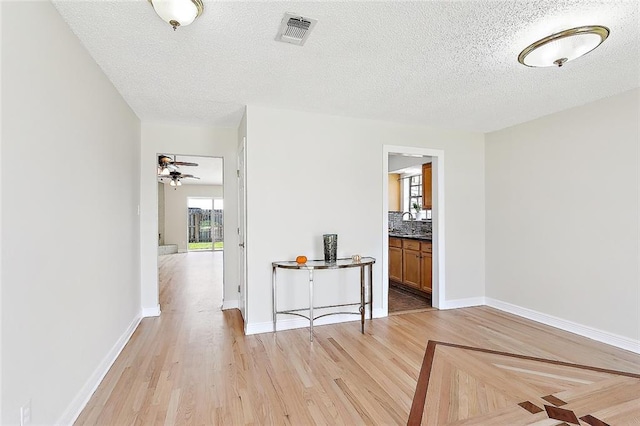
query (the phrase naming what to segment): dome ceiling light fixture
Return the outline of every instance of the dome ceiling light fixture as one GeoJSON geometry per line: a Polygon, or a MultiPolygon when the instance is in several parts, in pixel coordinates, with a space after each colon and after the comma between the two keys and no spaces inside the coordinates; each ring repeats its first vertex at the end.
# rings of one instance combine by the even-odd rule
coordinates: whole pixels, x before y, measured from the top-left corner
{"type": "Polygon", "coordinates": [[[202,14],[204,8],[202,0],[148,0],[160,18],[171,25],[175,31],[180,26],[185,26],[191,24],[196,18],[202,14]]]}
{"type": "Polygon", "coordinates": [[[529,67],[550,67],[554,66],[561,67],[567,62],[578,58],[590,52],[596,48],[608,38],[610,32],[609,28],[602,26],[595,25],[593,26],[583,26],[565,30],[546,37],[533,43],[524,49],[518,56],[518,61],[522,64],[529,67]]]}

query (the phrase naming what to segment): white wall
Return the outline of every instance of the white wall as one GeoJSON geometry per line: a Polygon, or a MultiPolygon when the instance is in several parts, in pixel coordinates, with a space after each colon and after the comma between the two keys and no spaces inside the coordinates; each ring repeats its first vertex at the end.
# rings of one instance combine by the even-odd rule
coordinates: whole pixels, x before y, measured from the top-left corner
{"type": "Polygon", "coordinates": [[[635,90],[486,135],[486,169],[487,297],[607,332],[638,340],[640,336],[639,243],[639,155],[640,91],[635,90]]]}
{"type": "Polygon", "coordinates": [[[235,231],[237,227],[237,129],[202,127],[176,124],[142,123],[142,142],[140,164],[140,183],[141,187],[140,200],[141,211],[140,240],[141,277],[143,314],[152,315],[159,309],[157,243],[158,217],[157,186],[157,154],[170,152],[179,155],[194,155],[220,157],[224,160],[224,195],[225,199],[224,210],[225,235],[224,276],[224,302],[238,299],[237,284],[237,253],[233,248],[237,247],[237,235],[235,231]]]}
{"type": "MultiPolygon", "coordinates": [[[[219,199],[223,198],[223,187],[219,185],[192,185],[184,184],[179,187],[171,187],[168,183],[163,185],[163,190],[165,201],[165,244],[177,244],[179,252],[187,252],[187,238],[188,226],[187,219],[188,197],[202,197],[215,198],[219,199]]],[[[238,197],[234,194],[230,194],[231,197],[238,197]]],[[[232,229],[227,229],[228,232],[232,232],[232,229]]]]}
{"type": "MultiPolygon", "coordinates": [[[[382,305],[381,263],[383,246],[383,219],[386,209],[383,205],[383,164],[383,144],[442,149],[446,154],[446,256],[447,300],[484,296],[484,135],[466,132],[438,130],[432,128],[266,108],[249,105],[247,112],[247,168],[248,224],[247,236],[249,316],[249,329],[263,329],[271,319],[271,261],[293,259],[302,253],[310,258],[322,258],[322,233],[338,233],[338,256],[343,257],[357,253],[378,258],[374,269],[374,308],[379,309],[382,305]]],[[[319,301],[328,301],[334,296],[352,297],[354,287],[346,273],[335,277],[330,274],[316,274],[319,301]]],[[[282,304],[290,306],[306,303],[306,287],[298,285],[298,289],[282,296],[282,304]]]]}
{"type": "Polygon", "coordinates": [[[158,182],[158,235],[158,241],[159,245],[165,245],[165,214],[164,185],[162,182],[158,182]]]}
{"type": "Polygon", "coordinates": [[[123,337],[136,324],[140,314],[138,201],[139,197],[139,154],[140,122],[64,22],[50,2],[2,2],[2,238],[2,425],[18,425],[20,407],[31,400],[33,425],[49,425],[71,419],[99,377],[95,376],[123,337]]]}

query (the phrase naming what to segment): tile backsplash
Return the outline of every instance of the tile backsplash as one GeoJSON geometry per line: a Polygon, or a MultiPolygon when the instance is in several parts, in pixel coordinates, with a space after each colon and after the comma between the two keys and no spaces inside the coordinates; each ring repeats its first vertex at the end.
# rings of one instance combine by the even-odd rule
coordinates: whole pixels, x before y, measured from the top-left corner
{"type": "Polygon", "coordinates": [[[389,226],[389,230],[397,233],[406,234],[432,234],[432,220],[402,220],[403,212],[397,211],[389,211],[388,214],[389,226]]]}

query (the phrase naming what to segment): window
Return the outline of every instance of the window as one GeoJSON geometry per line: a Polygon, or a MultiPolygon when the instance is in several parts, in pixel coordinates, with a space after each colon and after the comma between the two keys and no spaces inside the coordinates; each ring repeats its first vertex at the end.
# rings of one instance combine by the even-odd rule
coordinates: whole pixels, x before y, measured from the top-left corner
{"type": "Polygon", "coordinates": [[[407,176],[402,178],[402,185],[403,191],[402,202],[403,212],[410,212],[415,219],[415,210],[412,204],[417,203],[422,209],[422,175],[415,175],[413,176],[407,176]]]}
{"type": "Polygon", "coordinates": [[[417,175],[409,178],[409,211],[413,211],[414,202],[420,206],[420,211],[422,208],[422,175],[417,175]]]}

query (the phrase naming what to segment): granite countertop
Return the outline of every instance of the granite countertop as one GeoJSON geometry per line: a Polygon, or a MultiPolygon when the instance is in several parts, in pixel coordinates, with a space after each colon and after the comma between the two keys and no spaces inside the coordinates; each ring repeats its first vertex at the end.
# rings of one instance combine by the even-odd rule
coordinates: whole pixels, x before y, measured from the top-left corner
{"type": "Polygon", "coordinates": [[[389,237],[400,238],[418,240],[431,242],[432,240],[432,235],[430,234],[402,234],[391,232],[389,232],[389,237]]]}

